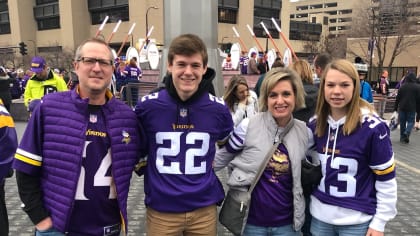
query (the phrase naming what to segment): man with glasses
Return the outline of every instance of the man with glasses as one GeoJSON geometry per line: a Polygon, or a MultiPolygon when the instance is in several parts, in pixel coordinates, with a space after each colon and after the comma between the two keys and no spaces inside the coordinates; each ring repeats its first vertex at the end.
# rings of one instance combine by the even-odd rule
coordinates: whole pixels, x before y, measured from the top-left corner
{"type": "Polygon", "coordinates": [[[39,56],[32,57],[31,66],[31,71],[34,72],[32,76],[29,79],[26,85],[24,95],[24,103],[27,108],[29,112],[32,112],[39,103],[40,99],[45,95],[51,93],[62,91],[66,91],[67,87],[66,82],[60,77],[56,74],[48,67],[44,58],[39,56]]]}
{"type": "Polygon", "coordinates": [[[127,201],[131,174],[140,154],[140,130],[134,111],[112,95],[108,88],[114,69],[112,52],[106,42],[98,39],[91,39],[82,43],[78,48],[75,55],[74,69],[80,81],[74,90],[46,95],[31,117],[19,147],[16,152],[13,167],[17,170],[16,174],[20,198],[25,205],[23,209],[35,225],[37,235],[97,235],[114,236],[127,231],[127,201]]]}

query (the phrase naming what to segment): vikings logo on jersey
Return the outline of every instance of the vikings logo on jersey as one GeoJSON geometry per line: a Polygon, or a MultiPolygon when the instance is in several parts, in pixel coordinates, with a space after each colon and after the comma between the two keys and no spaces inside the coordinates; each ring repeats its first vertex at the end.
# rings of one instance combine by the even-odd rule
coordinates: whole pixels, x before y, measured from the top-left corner
{"type": "Polygon", "coordinates": [[[97,115],[95,114],[90,114],[89,118],[89,122],[92,123],[96,123],[97,121],[97,115]]]}
{"type": "Polygon", "coordinates": [[[269,180],[270,182],[277,183],[279,182],[279,178],[280,176],[288,173],[289,167],[289,163],[288,156],[280,150],[278,148],[274,153],[267,166],[267,170],[271,171],[271,177],[269,180]]]}
{"type": "Polygon", "coordinates": [[[188,109],[184,108],[181,108],[179,111],[179,115],[184,118],[187,117],[188,113],[188,109]]]}
{"type": "Polygon", "coordinates": [[[122,131],[122,135],[123,137],[122,142],[126,144],[130,143],[131,139],[130,134],[126,131],[122,131]]]}

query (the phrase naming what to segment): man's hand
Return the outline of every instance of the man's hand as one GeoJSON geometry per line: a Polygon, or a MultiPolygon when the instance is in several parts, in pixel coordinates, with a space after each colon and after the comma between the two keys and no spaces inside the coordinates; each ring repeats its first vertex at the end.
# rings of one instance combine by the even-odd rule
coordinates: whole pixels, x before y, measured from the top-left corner
{"type": "Polygon", "coordinates": [[[384,236],[384,233],[379,231],[377,231],[371,228],[369,228],[366,234],[366,236],[384,236]]]}
{"type": "Polygon", "coordinates": [[[35,226],[37,230],[44,231],[42,230],[47,230],[51,228],[52,228],[53,224],[52,223],[51,217],[48,217],[44,219],[35,226]]]}

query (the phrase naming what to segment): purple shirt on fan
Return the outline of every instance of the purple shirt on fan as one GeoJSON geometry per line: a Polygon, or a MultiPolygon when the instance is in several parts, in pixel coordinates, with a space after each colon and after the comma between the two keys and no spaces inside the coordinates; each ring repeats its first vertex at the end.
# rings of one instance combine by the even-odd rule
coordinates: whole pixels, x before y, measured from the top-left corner
{"type": "Polygon", "coordinates": [[[142,71],[137,67],[131,66],[129,65],[125,67],[124,72],[126,75],[127,80],[138,80],[142,75],[142,71]]]}
{"type": "Polygon", "coordinates": [[[267,227],[278,227],[293,224],[293,192],[292,194],[293,183],[290,162],[287,151],[284,145],[280,144],[267,165],[252,194],[249,214],[247,223],[258,226],[267,227]]]}
{"type": "Polygon", "coordinates": [[[223,187],[212,169],[212,163],[214,158],[216,141],[225,139],[232,130],[233,122],[229,111],[222,100],[205,92],[195,100],[182,103],[175,101],[168,93],[166,89],[159,92],[145,96],[136,108],[136,113],[145,129],[148,140],[148,161],[144,179],[145,183],[145,205],[158,211],[175,213],[186,212],[221,202],[224,197],[223,187]]]}
{"type": "Polygon", "coordinates": [[[240,59],[240,63],[239,61],[240,66],[241,74],[247,74],[247,72],[249,57],[247,56],[241,56],[240,59]]]}
{"type": "Polygon", "coordinates": [[[121,228],[121,219],[116,194],[115,185],[112,179],[111,166],[110,140],[106,130],[106,126],[100,106],[90,106],[89,124],[86,133],[86,139],[82,159],[82,167],[78,182],[72,214],[70,219],[69,230],[70,235],[102,235],[106,236],[119,235],[121,228]],[[92,224],[85,224],[90,221],[92,224]]]}
{"type": "MultiPolygon", "coordinates": [[[[327,130],[321,138],[314,135],[316,150],[321,160],[323,176],[318,187],[312,194],[323,203],[351,209],[372,215],[376,213],[376,196],[375,181],[387,181],[395,178],[395,174],[394,161],[389,129],[386,123],[376,116],[367,115],[363,116],[361,125],[349,135],[343,135],[343,125],[339,126],[335,129],[327,125],[327,130]],[[330,134],[328,137],[328,129],[330,129],[330,134]]],[[[307,124],[314,134],[316,124],[316,119],[307,124]]]]}

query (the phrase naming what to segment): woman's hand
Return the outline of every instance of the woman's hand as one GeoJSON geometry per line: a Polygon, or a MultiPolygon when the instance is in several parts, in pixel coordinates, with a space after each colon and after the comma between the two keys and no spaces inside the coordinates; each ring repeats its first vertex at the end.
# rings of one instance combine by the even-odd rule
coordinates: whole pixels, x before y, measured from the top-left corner
{"type": "Polygon", "coordinates": [[[52,228],[53,224],[52,223],[51,217],[48,217],[44,219],[37,224],[35,225],[36,229],[42,231],[47,230],[51,228],[52,228]]]}
{"type": "Polygon", "coordinates": [[[379,231],[377,231],[371,228],[369,228],[366,234],[366,236],[384,236],[384,233],[379,231]]]}

